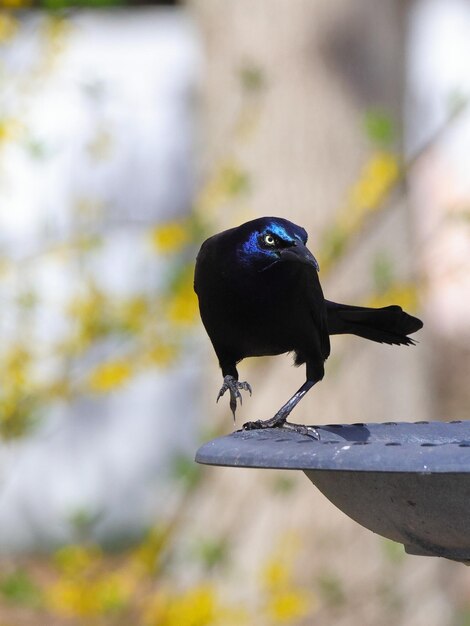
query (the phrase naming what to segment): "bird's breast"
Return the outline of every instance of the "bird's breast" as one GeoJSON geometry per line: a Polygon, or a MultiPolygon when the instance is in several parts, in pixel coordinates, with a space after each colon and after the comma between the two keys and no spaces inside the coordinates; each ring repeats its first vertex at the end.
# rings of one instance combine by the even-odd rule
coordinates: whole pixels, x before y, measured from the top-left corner
{"type": "Polygon", "coordinates": [[[206,328],[214,343],[232,344],[239,357],[273,355],[280,354],[294,350],[300,345],[307,343],[314,330],[306,296],[301,290],[292,288],[296,285],[291,283],[278,284],[265,278],[261,281],[257,278],[239,282],[223,282],[218,285],[213,284],[210,298],[200,299],[201,313],[206,328]]]}

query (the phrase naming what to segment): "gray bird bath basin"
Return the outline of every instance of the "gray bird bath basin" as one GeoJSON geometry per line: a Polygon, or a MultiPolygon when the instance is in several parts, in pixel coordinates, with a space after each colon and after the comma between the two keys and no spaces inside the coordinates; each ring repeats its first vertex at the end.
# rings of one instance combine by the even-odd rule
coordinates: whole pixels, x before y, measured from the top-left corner
{"type": "Polygon", "coordinates": [[[321,438],[319,442],[310,437],[279,429],[237,432],[208,442],[199,449],[196,455],[196,462],[211,465],[252,468],[302,470],[319,490],[335,505],[355,521],[378,534],[403,544],[409,554],[440,557],[470,563],[470,422],[455,421],[447,423],[438,422],[347,424],[316,426],[321,438]]]}

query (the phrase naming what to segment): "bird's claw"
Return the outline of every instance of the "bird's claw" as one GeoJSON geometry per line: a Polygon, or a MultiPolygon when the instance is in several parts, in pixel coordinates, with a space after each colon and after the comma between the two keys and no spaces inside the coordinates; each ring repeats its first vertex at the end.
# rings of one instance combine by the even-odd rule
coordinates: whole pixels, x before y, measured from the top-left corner
{"type": "Polygon", "coordinates": [[[289,422],[285,422],[283,426],[284,429],[290,430],[298,433],[312,438],[316,440],[320,441],[320,434],[318,430],[312,426],[309,426],[301,424],[297,424],[289,422]]]}
{"type": "Polygon", "coordinates": [[[224,395],[227,390],[230,392],[230,408],[232,412],[234,420],[235,422],[235,417],[237,405],[237,400],[239,400],[242,406],[242,397],[240,390],[248,391],[251,397],[252,393],[252,389],[248,382],[236,380],[233,376],[228,375],[224,377],[224,382],[217,396],[216,403],[224,395]]]}
{"type": "Polygon", "coordinates": [[[320,435],[317,429],[311,426],[300,424],[291,423],[286,421],[282,423],[280,423],[272,418],[268,420],[258,420],[244,423],[242,429],[245,430],[255,430],[271,428],[280,428],[298,433],[312,438],[316,440],[320,440],[320,435]]]}

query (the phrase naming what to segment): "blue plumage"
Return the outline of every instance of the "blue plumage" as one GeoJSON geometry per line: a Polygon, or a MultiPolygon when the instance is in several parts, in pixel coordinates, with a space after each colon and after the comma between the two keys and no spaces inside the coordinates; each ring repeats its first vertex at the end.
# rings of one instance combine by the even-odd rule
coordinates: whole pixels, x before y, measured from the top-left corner
{"type": "Polygon", "coordinates": [[[305,244],[307,243],[308,237],[307,232],[302,228],[286,220],[279,218],[269,222],[266,228],[267,231],[270,231],[276,235],[285,242],[292,243],[297,239],[305,244]]]}
{"type": "Polygon", "coordinates": [[[249,265],[268,258],[271,264],[279,257],[279,249],[295,246],[296,242],[306,244],[308,236],[304,229],[282,218],[268,217],[250,221],[243,225],[247,231],[247,237],[238,247],[238,258],[243,265],[249,265]]]}

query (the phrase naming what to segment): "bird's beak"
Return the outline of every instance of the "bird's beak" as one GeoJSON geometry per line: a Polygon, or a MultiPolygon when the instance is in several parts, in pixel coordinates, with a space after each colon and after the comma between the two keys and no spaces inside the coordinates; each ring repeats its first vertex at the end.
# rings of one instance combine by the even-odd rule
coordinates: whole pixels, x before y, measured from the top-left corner
{"type": "Polygon", "coordinates": [[[281,260],[286,261],[301,262],[299,263],[310,265],[314,267],[318,273],[319,269],[319,265],[316,259],[310,251],[302,242],[298,241],[288,248],[283,249],[280,253],[281,260]]]}

